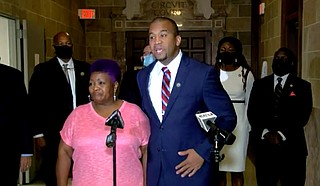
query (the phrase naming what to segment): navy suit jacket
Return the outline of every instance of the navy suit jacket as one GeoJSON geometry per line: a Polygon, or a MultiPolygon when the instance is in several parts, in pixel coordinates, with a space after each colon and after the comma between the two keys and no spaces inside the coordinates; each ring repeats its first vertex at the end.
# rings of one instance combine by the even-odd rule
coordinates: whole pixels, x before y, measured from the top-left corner
{"type": "Polygon", "coordinates": [[[255,81],[250,96],[247,114],[252,130],[253,144],[258,145],[262,143],[261,137],[264,129],[268,129],[270,131],[279,131],[286,137],[286,141],[283,142],[281,146],[283,148],[289,153],[293,155],[303,156],[307,156],[307,148],[304,131],[304,127],[308,122],[312,109],[312,96],[311,85],[310,83],[295,76],[289,74],[284,86],[282,95],[279,102],[279,111],[277,119],[274,116],[274,75],[272,74],[262,79],[255,81]]]}
{"type": "Polygon", "coordinates": [[[181,61],[167,107],[162,123],[160,123],[152,104],[148,90],[149,77],[151,72],[154,67],[154,63],[138,72],[138,83],[142,99],[142,108],[149,118],[151,127],[151,134],[148,146],[147,183],[148,186],[156,186],[161,174],[167,185],[183,186],[208,185],[210,174],[210,151],[213,144],[210,144],[205,131],[200,126],[195,116],[198,111],[204,112],[209,110],[215,113],[218,117],[216,121],[218,126],[228,131],[232,131],[235,127],[236,123],[236,115],[229,97],[223,88],[220,81],[218,72],[211,66],[196,61],[184,55],[183,54],[181,61]],[[177,155],[179,151],[183,151],[191,148],[195,149],[200,156],[205,159],[205,162],[195,175],[191,177],[180,178],[182,177],[176,174],[175,166],[187,158],[186,157],[177,155]]]}
{"type": "MultiPolygon", "coordinates": [[[[12,178],[11,183],[16,183],[19,174],[20,160],[21,154],[33,154],[33,139],[30,126],[27,121],[27,94],[25,84],[24,85],[23,73],[11,67],[1,64],[0,65],[0,82],[1,86],[0,97],[0,124],[1,130],[0,141],[1,149],[3,149],[0,157],[4,160],[4,164],[5,174],[2,175],[2,178],[6,178],[7,180],[12,178]]],[[[5,179],[3,181],[7,183],[5,179]]]]}
{"type": "MultiPolygon", "coordinates": [[[[73,105],[71,89],[67,81],[62,68],[57,58],[55,57],[48,61],[37,65],[34,70],[29,83],[29,96],[32,107],[32,112],[34,128],[34,134],[38,134],[43,133],[47,141],[48,140],[54,140],[55,143],[59,143],[60,137],[59,133],[67,117],[73,109],[73,105]]],[[[88,97],[89,93],[88,88],[90,75],[89,74],[90,64],[85,62],[73,59],[74,64],[76,88],[76,106],[90,102],[89,101],[88,97]]]]}

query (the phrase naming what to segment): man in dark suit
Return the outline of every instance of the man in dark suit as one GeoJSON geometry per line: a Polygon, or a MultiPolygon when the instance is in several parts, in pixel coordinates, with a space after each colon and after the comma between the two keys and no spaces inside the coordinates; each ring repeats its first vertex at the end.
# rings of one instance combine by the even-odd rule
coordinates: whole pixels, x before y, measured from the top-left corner
{"type": "Polygon", "coordinates": [[[76,59],[72,58],[73,44],[69,33],[65,32],[58,32],[53,39],[53,46],[55,49],[56,56],[48,61],[40,64],[35,67],[29,85],[29,94],[32,106],[33,106],[33,121],[36,136],[36,147],[41,147],[43,152],[43,169],[42,171],[46,185],[56,185],[55,166],[57,158],[58,147],[60,139],[59,131],[60,131],[67,117],[76,106],[89,102],[88,97],[89,72],[90,64],[76,59]],[[63,65],[67,65],[65,69],[63,65]]]}
{"type": "Polygon", "coordinates": [[[19,173],[19,169],[24,172],[31,166],[31,157],[33,153],[33,139],[31,129],[27,121],[27,94],[22,73],[16,69],[2,64],[0,64],[0,82],[1,86],[0,97],[0,123],[1,131],[0,140],[2,152],[0,156],[3,161],[2,166],[3,170],[0,177],[1,182],[9,186],[17,186],[19,173]]]}
{"type": "Polygon", "coordinates": [[[272,67],[274,73],[259,80],[255,81],[251,93],[247,112],[249,121],[252,127],[251,135],[254,147],[256,160],[256,171],[257,181],[259,186],[276,186],[279,179],[282,186],[303,186],[305,182],[307,149],[304,131],[304,127],[308,122],[312,109],[312,95],[310,83],[297,77],[294,69],[296,61],[293,52],[287,48],[282,47],[275,52],[272,67]]]}
{"type": "Polygon", "coordinates": [[[230,132],[235,128],[236,122],[236,115],[230,99],[220,83],[218,72],[213,67],[194,60],[184,55],[180,49],[181,38],[176,23],[171,19],[164,17],[157,17],[151,23],[149,29],[149,43],[153,54],[158,61],[141,70],[138,74],[138,84],[142,97],[142,108],[149,118],[151,127],[151,135],[148,146],[147,183],[148,186],[192,186],[198,185],[204,186],[209,185],[211,175],[210,152],[212,145],[207,137],[206,132],[202,130],[195,116],[198,111],[212,111],[218,116],[216,120],[216,125],[230,132]],[[169,97],[167,104],[165,99],[162,101],[162,81],[166,81],[170,78],[170,85],[164,85],[165,88],[170,88],[165,93],[164,97],[169,97]],[[168,68],[170,73],[166,71],[162,72],[162,68],[168,68]]]}

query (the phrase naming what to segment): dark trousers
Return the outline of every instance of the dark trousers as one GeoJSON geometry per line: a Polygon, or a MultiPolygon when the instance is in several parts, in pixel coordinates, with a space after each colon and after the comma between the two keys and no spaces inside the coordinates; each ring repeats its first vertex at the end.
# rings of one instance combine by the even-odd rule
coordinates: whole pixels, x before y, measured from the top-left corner
{"type": "Polygon", "coordinates": [[[265,142],[265,143],[260,144],[260,146],[256,148],[256,174],[258,186],[277,186],[277,184],[280,180],[281,186],[293,186],[291,185],[300,186],[304,186],[305,182],[306,174],[306,156],[301,155],[300,156],[298,152],[294,153],[288,151],[284,146],[278,145],[269,144],[265,142]]]}
{"type": "Polygon", "coordinates": [[[59,140],[47,140],[46,138],[46,148],[45,146],[42,150],[42,158],[41,173],[45,182],[46,186],[55,186],[57,185],[56,170],[56,163],[58,155],[58,150],[59,140]]]}
{"type": "MultiPolygon", "coordinates": [[[[7,186],[17,186],[19,174],[20,164],[20,159],[21,155],[19,154],[18,154],[15,156],[14,157],[11,153],[11,156],[4,155],[4,158],[2,155],[1,158],[3,161],[1,168],[3,170],[0,176],[1,183],[0,184],[1,185],[3,184],[7,186]]],[[[5,153],[7,152],[3,152],[1,153],[5,153]]]]}

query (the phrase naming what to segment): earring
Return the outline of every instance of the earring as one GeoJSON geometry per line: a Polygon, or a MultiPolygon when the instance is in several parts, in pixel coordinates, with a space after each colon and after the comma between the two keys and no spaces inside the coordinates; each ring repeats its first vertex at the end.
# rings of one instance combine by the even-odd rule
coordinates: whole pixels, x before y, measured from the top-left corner
{"type": "Polygon", "coordinates": [[[88,96],[89,101],[93,101],[93,100],[90,94],[88,96]]]}
{"type": "Polygon", "coordinates": [[[235,59],[235,63],[239,62],[238,61],[236,57],[235,59]]]}
{"type": "Polygon", "coordinates": [[[116,94],[118,86],[118,82],[116,80],[114,88],[114,93],[113,98],[115,102],[117,99],[116,94]]]}
{"type": "Polygon", "coordinates": [[[220,63],[223,61],[220,59],[217,61],[220,63]]]}

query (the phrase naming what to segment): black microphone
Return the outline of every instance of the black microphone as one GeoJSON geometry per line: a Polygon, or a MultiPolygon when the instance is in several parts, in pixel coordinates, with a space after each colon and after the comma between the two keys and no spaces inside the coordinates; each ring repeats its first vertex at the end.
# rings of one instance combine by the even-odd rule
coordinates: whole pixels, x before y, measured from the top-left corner
{"type": "Polygon", "coordinates": [[[237,137],[233,134],[225,130],[220,128],[215,125],[215,121],[217,117],[215,114],[209,111],[210,112],[206,112],[202,113],[198,112],[196,114],[196,118],[197,118],[200,125],[209,135],[209,141],[212,145],[213,143],[213,148],[211,151],[211,159],[216,163],[218,163],[223,160],[225,156],[224,154],[220,155],[220,150],[223,148],[224,144],[229,145],[233,144],[236,138],[237,137]]]}
{"type": "Polygon", "coordinates": [[[115,110],[107,119],[104,125],[111,126],[110,133],[107,137],[106,140],[106,146],[110,148],[114,147],[115,146],[116,136],[116,129],[119,128],[123,129],[124,127],[124,123],[119,110],[115,110]]]}
{"type": "Polygon", "coordinates": [[[219,128],[213,123],[209,120],[205,122],[207,123],[206,124],[210,127],[213,132],[217,132],[218,136],[218,140],[224,144],[228,145],[232,145],[234,142],[236,138],[236,136],[232,133],[226,131],[226,130],[219,128]]]}

